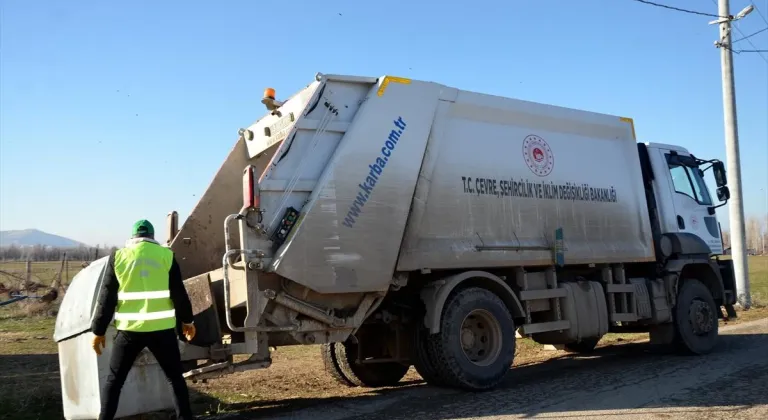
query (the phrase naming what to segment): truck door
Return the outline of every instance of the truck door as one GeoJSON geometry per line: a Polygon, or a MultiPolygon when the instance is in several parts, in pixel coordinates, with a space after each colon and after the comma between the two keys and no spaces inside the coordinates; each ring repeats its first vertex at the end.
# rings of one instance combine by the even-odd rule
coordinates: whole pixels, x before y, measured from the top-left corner
{"type": "MultiPolygon", "coordinates": [[[[659,157],[657,167],[664,166],[665,172],[657,172],[668,174],[667,179],[668,187],[672,193],[671,205],[664,206],[667,210],[675,213],[666,215],[661,219],[666,221],[666,232],[687,232],[697,235],[708,244],[713,254],[722,254],[722,245],[719,227],[713,208],[713,201],[703,177],[703,173],[695,160],[688,153],[658,148],[659,157]]],[[[663,182],[663,176],[656,181],[663,182]]]]}

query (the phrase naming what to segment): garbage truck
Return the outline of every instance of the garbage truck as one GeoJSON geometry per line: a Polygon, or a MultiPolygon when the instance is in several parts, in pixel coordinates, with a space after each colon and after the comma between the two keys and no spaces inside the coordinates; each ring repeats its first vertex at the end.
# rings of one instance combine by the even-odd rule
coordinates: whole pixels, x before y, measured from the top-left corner
{"type": "MultiPolygon", "coordinates": [[[[429,384],[475,391],[497,387],[514,362],[516,335],[573,352],[590,353],[606,333],[616,331],[650,332],[651,340],[693,354],[708,354],[717,343],[719,318],[733,317],[736,292],[731,261],[722,259],[722,237],[715,210],[730,199],[723,162],[700,158],[679,145],[637,142],[633,119],[462,90],[437,83],[392,76],[367,77],[318,73],[311,83],[286,100],[279,100],[274,89],[267,88],[261,101],[267,112],[253,124],[239,130],[236,143],[181,227],[175,210],[168,216],[168,244],[178,259],[193,306],[198,334],[191,342],[180,342],[187,378],[203,378],[270,366],[272,347],[319,344],[326,371],[347,386],[383,387],[397,384],[412,365],[429,384]],[[715,180],[717,204],[704,179],[709,170],[715,180]]],[[[68,341],[86,333],[104,268],[84,271],[73,283],[79,296],[66,295],[56,326],[61,358],[66,358],[68,341]]],[[[62,388],[74,383],[62,372],[62,388]]],[[[148,360],[146,369],[159,369],[148,360]]]]}

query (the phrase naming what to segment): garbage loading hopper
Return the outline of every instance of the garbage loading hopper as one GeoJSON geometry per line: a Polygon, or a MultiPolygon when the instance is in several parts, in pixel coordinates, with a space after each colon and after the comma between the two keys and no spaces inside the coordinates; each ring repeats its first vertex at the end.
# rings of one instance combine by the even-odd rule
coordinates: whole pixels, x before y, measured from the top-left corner
{"type": "Polygon", "coordinates": [[[175,253],[181,269],[183,278],[191,278],[221,267],[221,259],[225,251],[223,223],[226,217],[239,211],[243,205],[242,188],[243,169],[252,164],[260,175],[272,162],[275,153],[295,124],[301,113],[315,93],[320,83],[315,81],[290,97],[281,108],[282,112],[268,112],[246,129],[241,129],[238,139],[194,208],[190,213],[171,242],[171,248],[175,253]]]}

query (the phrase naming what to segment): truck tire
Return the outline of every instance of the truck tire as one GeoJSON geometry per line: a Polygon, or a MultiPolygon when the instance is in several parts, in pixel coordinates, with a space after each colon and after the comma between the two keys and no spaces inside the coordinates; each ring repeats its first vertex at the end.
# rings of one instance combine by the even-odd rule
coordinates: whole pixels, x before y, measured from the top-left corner
{"type": "Polygon", "coordinates": [[[564,347],[566,351],[572,353],[587,354],[593,352],[602,337],[594,337],[581,340],[583,341],[573,343],[565,344],[564,347]]]}
{"type": "Polygon", "coordinates": [[[414,326],[412,334],[413,343],[412,344],[413,353],[412,358],[415,369],[427,384],[435,386],[446,386],[445,382],[440,376],[435,364],[435,359],[429,352],[428,336],[429,332],[422,324],[414,326]]]}
{"type": "Polygon", "coordinates": [[[357,344],[350,342],[332,343],[324,345],[323,352],[324,364],[327,359],[326,369],[336,381],[343,385],[354,387],[386,387],[396,385],[407,373],[409,366],[394,362],[362,364],[356,362],[357,352],[357,344]]]}
{"type": "Polygon", "coordinates": [[[434,356],[434,365],[440,378],[449,386],[471,391],[479,391],[491,389],[499,384],[511,367],[515,352],[515,331],[514,322],[508,308],[498,296],[486,289],[471,287],[456,292],[446,301],[440,321],[440,333],[428,336],[429,354],[434,356]]]}
{"type": "Polygon", "coordinates": [[[674,312],[675,342],[676,348],[683,353],[702,355],[711,352],[717,343],[718,333],[718,310],[711,293],[707,287],[697,279],[685,279],[680,287],[674,312]]]}
{"type": "Polygon", "coordinates": [[[356,386],[355,383],[345,376],[336,358],[334,346],[337,343],[329,343],[321,345],[321,354],[325,371],[335,380],[340,384],[351,387],[356,386]]]}

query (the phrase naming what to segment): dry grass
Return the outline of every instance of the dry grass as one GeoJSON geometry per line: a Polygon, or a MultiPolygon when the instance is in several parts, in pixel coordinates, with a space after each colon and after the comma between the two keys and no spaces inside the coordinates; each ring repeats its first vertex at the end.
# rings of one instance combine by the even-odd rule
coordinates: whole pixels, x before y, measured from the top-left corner
{"type": "MultiPolygon", "coordinates": [[[[26,263],[17,261],[0,261],[0,282],[8,288],[20,286],[22,282],[20,279],[26,278],[26,263]]],[[[49,262],[32,262],[31,281],[42,284],[49,287],[61,269],[61,261],[51,261],[49,262]]],[[[62,283],[67,286],[73,277],[82,269],[84,263],[81,261],[67,261],[68,269],[65,269],[62,275],[62,283]]]]}
{"type": "Polygon", "coordinates": [[[754,307],[761,308],[768,307],[768,256],[754,256],[749,258],[749,272],[751,295],[754,307]]]}
{"type": "MultiPolygon", "coordinates": [[[[211,414],[239,411],[255,411],[258,416],[268,416],[273,413],[302,408],[338,399],[354,398],[391,392],[390,389],[347,388],[339,385],[324,373],[318,346],[279,347],[273,354],[273,366],[268,369],[234,374],[202,383],[190,384],[194,409],[198,414],[211,414]]],[[[52,339],[54,317],[28,315],[44,312],[33,303],[16,303],[0,309],[0,420],[9,419],[27,420],[61,418],[61,402],[56,343],[52,339]]],[[[732,322],[743,322],[768,317],[768,270],[768,257],[751,257],[750,262],[750,276],[755,305],[753,310],[739,313],[739,319],[732,322]]],[[[561,351],[547,351],[529,339],[518,339],[515,366],[533,364],[564,355],[561,351]]],[[[648,334],[608,334],[601,342],[601,346],[646,340],[648,334]]],[[[404,379],[400,388],[422,386],[421,378],[412,369],[404,379]]],[[[58,270],[56,263],[48,263],[40,277],[51,276],[51,266],[58,270]]],[[[142,416],[147,419],[156,416],[142,416]]]]}

